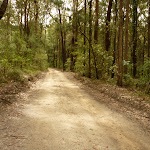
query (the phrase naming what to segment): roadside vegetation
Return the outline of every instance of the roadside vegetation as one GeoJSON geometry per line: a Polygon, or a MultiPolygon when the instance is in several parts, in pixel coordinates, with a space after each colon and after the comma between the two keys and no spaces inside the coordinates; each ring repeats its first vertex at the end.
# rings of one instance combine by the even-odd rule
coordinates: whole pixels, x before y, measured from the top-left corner
{"type": "MultiPolygon", "coordinates": [[[[59,68],[65,71],[71,71],[79,73],[79,75],[94,79],[98,79],[121,86],[139,89],[143,93],[150,94],[150,0],[136,1],[138,0],[97,0],[83,1],[75,0],[70,2],[68,1],[55,0],[51,1],[45,0],[17,0],[13,1],[9,0],[5,14],[0,21],[0,83],[6,83],[11,81],[24,82],[28,76],[34,76],[50,67],[59,68]]],[[[1,7],[3,1],[0,1],[1,7]]]]}

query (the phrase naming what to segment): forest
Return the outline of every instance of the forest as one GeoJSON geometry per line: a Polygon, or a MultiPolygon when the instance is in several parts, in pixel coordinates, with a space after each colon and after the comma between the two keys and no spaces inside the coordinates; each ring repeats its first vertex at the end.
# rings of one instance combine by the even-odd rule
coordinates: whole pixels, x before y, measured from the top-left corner
{"type": "Polygon", "coordinates": [[[4,83],[12,80],[20,82],[24,80],[24,74],[34,74],[45,70],[49,67],[59,68],[65,71],[70,71],[77,72],[79,75],[94,79],[97,79],[116,84],[119,86],[135,87],[145,92],[150,94],[150,0],[86,0],[72,0],[74,1],[66,0],[1,0],[0,3],[0,60],[0,83],[4,83]]]}

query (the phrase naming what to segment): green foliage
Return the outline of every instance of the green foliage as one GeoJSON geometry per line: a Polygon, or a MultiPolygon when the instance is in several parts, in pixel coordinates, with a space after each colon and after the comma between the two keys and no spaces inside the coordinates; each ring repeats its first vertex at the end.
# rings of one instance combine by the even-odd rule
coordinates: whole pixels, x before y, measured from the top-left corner
{"type": "Polygon", "coordinates": [[[8,38],[8,40],[6,40],[8,36],[5,33],[7,33],[7,30],[4,30],[4,33],[1,37],[0,48],[0,82],[5,82],[9,80],[19,81],[20,82],[24,80],[23,76],[23,72],[26,72],[26,70],[31,70],[31,72],[33,72],[37,70],[41,70],[42,71],[48,68],[47,56],[46,53],[43,43],[42,39],[40,37],[32,36],[28,37],[28,39],[25,38],[19,34],[18,30],[14,30],[14,31],[11,36],[11,42],[8,38]]]}
{"type": "Polygon", "coordinates": [[[139,87],[141,89],[145,90],[146,93],[150,94],[150,58],[147,58],[144,63],[144,64],[140,69],[140,79],[138,80],[137,87],[139,87]]]}
{"type": "Polygon", "coordinates": [[[70,71],[70,68],[71,60],[72,59],[68,58],[65,64],[66,71],[70,71]]]}
{"type": "MultiPolygon", "coordinates": [[[[80,75],[84,75],[82,74],[86,75],[88,73],[85,72],[84,65],[84,60],[86,60],[86,57],[85,59],[83,54],[79,54],[81,55],[78,55],[75,65],[75,71],[79,73],[80,75]]],[[[86,69],[87,71],[87,68],[86,69]]]]}
{"type": "Polygon", "coordinates": [[[8,79],[20,82],[23,82],[24,78],[23,77],[23,72],[19,69],[16,68],[11,70],[7,73],[7,77],[8,79]]]}
{"type": "Polygon", "coordinates": [[[124,86],[131,86],[129,87],[134,86],[134,84],[135,84],[133,79],[131,75],[129,74],[124,74],[124,78],[123,82],[124,86]]]}
{"type": "MultiPolygon", "coordinates": [[[[97,45],[96,48],[96,50],[95,50],[97,54],[97,59],[98,69],[100,73],[102,79],[103,78],[108,78],[108,76],[109,72],[113,69],[112,68],[116,69],[114,68],[117,66],[112,66],[113,57],[110,55],[109,54],[109,53],[102,48],[101,45],[97,45]]],[[[113,70],[115,71],[117,70],[113,70]]]]}

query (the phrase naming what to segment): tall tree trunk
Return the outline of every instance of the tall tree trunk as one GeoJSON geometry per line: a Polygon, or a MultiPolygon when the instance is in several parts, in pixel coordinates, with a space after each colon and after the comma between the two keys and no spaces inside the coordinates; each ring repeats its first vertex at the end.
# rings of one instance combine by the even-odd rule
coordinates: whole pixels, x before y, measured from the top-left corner
{"type": "MultiPolygon", "coordinates": [[[[94,33],[94,41],[96,45],[98,42],[98,14],[99,10],[98,12],[99,8],[99,0],[96,0],[95,9],[95,20],[94,33]]],[[[97,63],[96,52],[95,53],[93,49],[92,51],[94,59],[95,71],[97,80],[99,78],[98,73],[97,63]]]]}
{"type": "Polygon", "coordinates": [[[8,3],[8,0],[3,0],[3,3],[1,4],[0,11],[0,20],[2,18],[5,13],[8,3]]]}
{"type": "Polygon", "coordinates": [[[86,47],[86,25],[87,21],[86,16],[86,10],[87,0],[85,0],[84,5],[84,36],[85,34],[84,39],[84,62],[83,63],[84,67],[84,71],[83,76],[85,76],[85,63],[86,65],[85,61],[86,47]]]}
{"type": "Polygon", "coordinates": [[[58,55],[59,55],[58,64],[58,68],[60,68],[61,56],[61,41],[62,40],[58,39],[59,50],[58,55]]]}
{"type": "Polygon", "coordinates": [[[72,28],[72,43],[71,41],[72,46],[71,53],[70,58],[71,56],[71,61],[70,70],[73,71],[74,69],[74,58],[73,54],[75,45],[75,33],[76,23],[75,19],[76,21],[75,17],[76,19],[75,15],[76,17],[75,13],[76,7],[76,0],[73,0],[73,15],[72,28]]]}
{"type": "Polygon", "coordinates": [[[75,42],[77,42],[78,34],[78,0],[76,0],[75,3],[75,22],[76,26],[75,29],[76,27],[75,34],[75,42]]]}
{"type": "MultiPolygon", "coordinates": [[[[63,42],[64,40],[64,46],[63,55],[64,69],[65,70],[66,69],[65,66],[66,61],[67,57],[66,54],[67,56],[66,51],[66,35],[67,37],[66,31],[66,27],[64,27],[64,33],[63,34],[64,38],[63,42]]],[[[64,19],[63,19],[65,23],[65,16],[64,19]]],[[[65,13],[63,14],[65,15],[65,13]]]]}
{"type": "Polygon", "coordinates": [[[89,5],[89,64],[88,77],[91,78],[91,54],[92,40],[92,0],[90,0],[89,5]]]}
{"type": "MultiPolygon", "coordinates": [[[[113,56],[113,66],[116,62],[116,46],[117,32],[116,25],[117,25],[118,11],[117,7],[118,3],[118,0],[115,0],[115,17],[114,21],[115,23],[114,34],[114,38],[113,45],[114,43],[113,56]]],[[[114,78],[114,74],[115,76],[114,70],[112,70],[112,74],[111,77],[114,78]]]]}
{"type": "Polygon", "coordinates": [[[64,59],[64,66],[66,62],[66,30],[65,28],[64,35],[64,57],[63,55],[64,59]]]}
{"type": "Polygon", "coordinates": [[[63,68],[63,72],[65,69],[65,61],[66,59],[64,45],[64,38],[62,28],[62,20],[60,10],[59,8],[59,19],[60,23],[59,21],[60,25],[60,30],[61,42],[62,56],[63,68]]]}
{"type": "Polygon", "coordinates": [[[123,45],[122,47],[123,41],[123,9],[122,11],[123,5],[123,0],[120,0],[119,13],[119,37],[118,46],[119,50],[118,48],[119,53],[118,64],[118,75],[117,84],[118,86],[122,86],[122,82],[123,72],[123,45]]]}
{"type": "Polygon", "coordinates": [[[148,57],[150,57],[150,0],[149,1],[149,11],[148,24],[148,57]]]}
{"type": "Polygon", "coordinates": [[[57,48],[56,61],[56,66],[58,69],[58,65],[59,61],[58,63],[59,59],[59,39],[57,39],[57,48]]]}
{"type": "Polygon", "coordinates": [[[137,58],[136,54],[137,42],[137,0],[133,0],[133,20],[132,24],[133,28],[133,49],[132,54],[133,68],[133,77],[135,77],[137,72],[137,58]]]}
{"type": "Polygon", "coordinates": [[[109,4],[107,14],[106,23],[106,27],[105,40],[105,47],[106,51],[108,51],[110,46],[110,33],[109,35],[110,27],[110,22],[111,14],[112,4],[113,0],[109,0],[109,4]]]}
{"type": "MultiPolygon", "coordinates": [[[[125,61],[128,61],[128,31],[129,17],[129,6],[130,0],[126,0],[126,17],[125,30],[125,59],[124,57],[125,61]]],[[[127,74],[127,65],[125,65],[124,69],[124,73],[127,74]]]]}
{"type": "Polygon", "coordinates": [[[98,12],[99,8],[99,0],[96,0],[95,9],[95,22],[94,35],[94,41],[97,45],[98,41],[98,14],[99,10],[98,12]]]}

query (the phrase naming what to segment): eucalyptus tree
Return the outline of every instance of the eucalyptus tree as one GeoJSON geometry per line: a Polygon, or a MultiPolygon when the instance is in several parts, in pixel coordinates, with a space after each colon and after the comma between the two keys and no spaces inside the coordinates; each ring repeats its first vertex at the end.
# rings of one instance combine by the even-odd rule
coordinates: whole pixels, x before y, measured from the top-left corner
{"type": "Polygon", "coordinates": [[[113,0],[109,0],[109,3],[107,13],[106,23],[106,27],[105,40],[105,47],[106,51],[108,51],[110,46],[110,26],[111,12],[113,0]]]}
{"type": "Polygon", "coordinates": [[[96,0],[95,9],[95,24],[94,28],[95,26],[94,31],[94,42],[97,43],[98,43],[98,24],[99,10],[99,0],[96,0]]]}
{"type": "MultiPolygon", "coordinates": [[[[113,21],[114,23],[114,33],[113,46],[113,61],[112,66],[114,66],[117,61],[116,62],[117,54],[116,49],[116,45],[117,41],[116,43],[117,35],[117,26],[118,12],[117,5],[118,7],[118,0],[115,0],[115,5],[114,12],[115,16],[113,21]]],[[[114,78],[115,74],[113,69],[112,71],[111,78],[114,78]]]]}
{"type": "Polygon", "coordinates": [[[133,34],[132,33],[133,40],[133,44],[132,55],[133,69],[133,77],[135,77],[137,73],[137,20],[138,22],[137,9],[138,1],[136,0],[132,0],[133,10],[133,18],[132,22],[133,34]]]}
{"type": "MultiPolygon", "coordinates": [[[[126,16],[125,29],[125,54],[124,59],[127,63],[128,59],[128,46],[129,48],[128,41],[128,33],[129,19],[129,8],[130,0],[126,0],[126,16]]],[[[127,65],[125,65],[124,69],[124,73],[127,74],[127,65]]]]}
{"type": "Polygon", "coordinates": [[[148,13],[149,14],[148,17],[148,56],[150,59],[150,0],[148,2],[149,9],[148,7],[149,10],[148,13]]]}
{"type": "Polygon", "coordinates": [[[123,67],[122,69],[123,65],[123,45],[122,47],[123,41],[123,9],[122,11],[123,7],[123,0],[120,0],[119,11],[119,34],[118,49],[119,53],[118,62],[118,74],[117,85],[122,86],[123,71],[123,67]]]}
{"type": "Polygon", "coordinates": [[[89,3],[89,66],[88,73],[88,77],[91,78],[91,54],[92,40],[92,0],[90,0],[89,3]]]}

